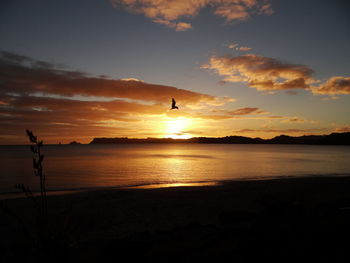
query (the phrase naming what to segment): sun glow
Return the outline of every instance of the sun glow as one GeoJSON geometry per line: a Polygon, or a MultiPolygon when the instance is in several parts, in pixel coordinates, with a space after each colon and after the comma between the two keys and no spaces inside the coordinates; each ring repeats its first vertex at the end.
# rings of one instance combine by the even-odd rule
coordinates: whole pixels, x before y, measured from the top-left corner
{"type": "Polygon", "coordinates": [[[186,130],[188,129],[192,121],[186,118],[175,118],[177,119],[172,119],[167,121],[165,125],[165,133],[166,133],[165,137],[169,138],[178,139],[187,139],[192,137],[186,130]]]}

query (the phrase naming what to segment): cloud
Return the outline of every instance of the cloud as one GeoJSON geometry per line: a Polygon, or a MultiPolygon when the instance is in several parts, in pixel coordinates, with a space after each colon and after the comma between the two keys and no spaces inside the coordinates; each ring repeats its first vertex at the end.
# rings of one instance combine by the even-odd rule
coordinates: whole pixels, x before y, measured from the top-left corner
{"type": "Polygon", "coordinates": [[[112,79],[104,77],[95,77],[83,72],[71,71],[47,67],[37,67],[37,61],[23,56],[20,60],[16,58],[9,60],[9,52],[0,52],[0,77],[2,86],[0,92],[4,94],[8,93],[22,95],[29,95],[35,93],[57,95],[69,97],[76,96],[90,96],[112,98],[120,98],[149,101],[161,103],[170,103],[171,98],[174,97],[180,102],[184,104],[194,104],[198,103],[219,104],[230,100],[230,98],[223,98],[200,93],[169,86],[148,83],[135,79],[112,79]],[[27,61],[31,61],[31,65],[22,64],[27,61]]]}
{"type": "Polygon", "coordinates": [[[336,128],[334,131],[335,132],[341,133],[346,132],[350,132],[350,124],[349,126],[345,126],[336,128]]]}
{"type": "Polygon", "coordinates": [[[227,21],[240,20],[244,20],[248,18],[249,17],[248,8],[244,5],[230,4],[232,5],[227,4],[223,4],[225,5],[218,6],[214,12],[217,15],[221,16],[227,20],[227,21]]]}
{"type": "MultiPolygon", "coordinates": [[[[145,124],[142,121],[153,116],[160,116],[164,115],[168,108],[160,104],[152,104],[148,105],[120,100],[108,101],[85,101],[56,98],[39,97],[29,96],[6,96],[2,95],[6,105],[0,105],[0,137],[11,134],[17,136],[17,140],[12,143],[23,143],[25,138],[23,133],[25,129],[30,128],[34,129],[45,138],[48,143],[57,143],[58,141],[67,142],[67,140],[77,140],[87,142],[92,138],[98,136],[113,136],[113,134],[120,136],[135,136],[138,134],[145,135],[139,132],[145,124]]],[[[5,143],[11,143],[6,140],[5,143]]]]}
{"type": "Polygon", "coordinates": [[[279,61],[275,59],[252,54],[247,54],[240,56],[234,56],[228,55],[219,57],[215,56],[211,57],[209,63],[201,66],[202,68],[214,71],[216,73],[220,76],[226,77],[222,80],[225,82],[247,82],[249,87],[262,91],[269,91],[295,89],[309,89],[311,83],[317,82],[312,77],[313,70],[303,65],[291,64],[279,61]]]}
{"type": "Polygon", "coordinates": [[[184,31],[192,28],[191,24],[181,20],[194,18],[203,7],[210,7],[214,9],[214,14],[223,17],[228,23],[237,20],[247,20],[252,14],[271,15],[273,12],[271,5],[267,0],[170,0],[110,0],[111,4],[116,8],[125,8],[127,11],[138,14],[142,14],[151,19],[153,22],[165,25],[178,31],[184,31]]]}
{"type": "Polygon", "coordinates": [[[237,116],[242,115],[259,114],[263,114],[267,113],[267,112],[255,107],[244,107],[246,108],[241,108],[233,110],[212,110],[212,112],[216,112],[223,113],[227,116],[237,116]]]}
{"type": "Polygon", "coordinates": [[[252,48],[244,46],[239,46],[239,44],[232,43],[234,44],[231,44],[227,46],[228,48],[233,49],[239,51],[248,51],[252,50],[252,48]]]}
{"type": "Polygon", "coordinates": [[[184,31],[188,30],[192,28],[192,25],[188,23],[182,22],[174,22],[162,19],[156,19],[152,21],[160,24],[165,25],[176,30],[177,31],[184,31]]]}
{"type": "MultiPolygon", "coordinates": [[[[145,82],[136,78],[123,78],[119,80],[126,81],[132,81],[145,82]]],[[[104,76],[101,78],[105,78],[108,76],[104,76]]]]}
{"type": "Polygon", "coordinates": [[[244,46],[239,47],[239,50],[242,51],[248,51],[252,50],[252,48],[244,46]]]}
{"type": "Polygon", "coordinates": [[[281,121],[281,123],[305,123],[305,120],[298,117],[291,117],[293,118],[289,118],[281,121]]]}
{"type": "Polygon", "coordinates": [[[178,22],[175,27],[174,27],[176,31],[185,31],[191,29],[192,29],[192,25],[188,23],[182,22],[178,22]]]}
{"type": "Polygon", "coordinates": [[[195,112],[177,111],[169,111],[168,110],[167,115],[171,117],[176,117],[197,118],[211,120],[215,120],[238,119],[266,119],[275,118],[275,116],[258,117],[250,116],[251,115],[260,115],[269,113],[265,111],[255,107],[246,107],[244,108],[240,108],[232,110],[216,109],[211,110],[211,113],[206,114],[202,113],[195,112]]]}
{"type": "Polygon", "coordinates": [[[320,132],[328,130],[324,128],[314,128],[312,129],[245,129],[235,130],[232,132],[237,133],[257,133],[255,132],[262,133],[270,133],[285,134],[289,134],[300,133],[307,134],[315,132],[320,132]]]}
{"type": "Polygon", "coordinates": [[[1,51],[1,56],[3,61],[4,60],[10,63],[19,63],[28,62],[34,61],[31,58],[21,55],[10,52],[5,51],[1,51]]]}
{"type": "Polygon", "coordinates": [[[108,116],[110,114],[119,114],[122,112],[142,114],[163,114],[168,108],[161,104],[153,104],[147,105],[134,102],[127,102],[122,100],[104,101],[84,101],[67,99],[43,97],[29,96],[17,96],[15,97],[9,96],[2,99],[8,104],[1,109],[9,109],[14,112],[18,111],[20,109],[26,111],[35,110],[45,112],[43,111],[52,112],[63,112],[75,114],[81,112],[82,114],[87,113],[98,114],[102,111],[104,116],[108,116]],[[16,111],[12,110],[16,108],[16,111]]]}
{"type": "Polygon", "coordinates": [[[227,46],[229,47],[228,48],[232,49],[236,49],[237,48],[239,44],[231,44],[227,46]]]}
{"type": "MultiPolygon", "coordinates": [[[[266,91],[270,94],[274,94],[275,91],[281,90],[285,90],[287,94],[296,95],[296,89],[307,90],[317,95],[329,95],[333,99],[337,99],[337,95],[350,94],[350,77],[337,76],[331,77],[324,83],[320,83],[312,77],[314,71],[310,68],[304,65],[293,64],[280,61],[276,59],[253,54],[248,54],[239,56],[226,55],[222,56],[212,56],[207,64],[202,65],[201,68],[213,71],[218,75],[224,77],[218,84],[224,84],[230,82],[246,82],[250,88],[254,88],[260,91],[266,91]]],[[[227,47],[238,50],[238,44],[232,44],[227,47]]]]}
{"type": "MultiPolygon", "coordinates": [[[[88,142],[95,136],[119,136],[144,137],[148,134],[164,135],[157,128],[161,119],[167,118],[172,96],[176,99],[182,110],[181,114],[190,117],[206,119],[194,110],[195,107],[208,108],[215,107],[234,101],[228,97],[219,97],[163,85],[147,83],[136,78],[112,79],[107,76],[93,76],[86,73],[63,69],[58,69],[50,63],[40,62],[28,57],[0,51],[0,143],[25,143],[26,139],[23,131],[28,128],[33,129],[41,136],[45,137],[45,142],[50,143],[67,142],[74,140],[88,142]]],[[[218,119],[214,116],[210,119],[218,119]]]]}
{"type": "Polygon", "coordinates": [[[319,86],[312,87],[312,92],[316,94],[327,95],[335,95],[350,94],[350,77],[346,77],[336,76],[330,78],[323,84],[319,86]]]}
{"type": "Polygon", "coordinates": [[[269,119],[281,119],[286,117],[280,116],[269,116],[269,119]]]}
{"type": "Polygon", "coordinates": [[[286,94],[291,95],[296,95],[299,93],[297,91],[293,90],[290,90],[286,91],[286,94]]]}
{"type": "Polygon", "coordinates": [[[257,107],[243,107],[245,108],[231,109],[233,110],[219,109],[213,109],[207,114],[195,112],[188,112],[183,110],[179,111],[167,111],[167,116],[172,117],[181,117],[192,118],[190,119],[196,118],[214,120],[224,120],[228,119],[241,120],[258,120],[277,121],[281,123],[288,123],[292,124],[299,123],[304,123],[308,122],[312,124],[318,123],[315,121],[307,121],[301,118],[297,117],[293,117],[272,115],[265,115],[270,113],[257,107]]]}

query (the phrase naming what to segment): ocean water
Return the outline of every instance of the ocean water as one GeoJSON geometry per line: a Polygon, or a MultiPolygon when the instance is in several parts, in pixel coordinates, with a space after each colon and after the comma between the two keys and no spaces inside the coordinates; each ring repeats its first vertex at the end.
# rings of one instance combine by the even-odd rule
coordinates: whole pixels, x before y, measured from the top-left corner
{"type": "MultiPolygon", "coordinates": [[[[44,145],[43,152],[45,156],[44,165],[48,190],[69,190],[90,188],[170,184],[205,183],[242,179],[262,179],[279,177],[318,176],[343,176],[350,175],[350,146],[273,145],[181,144],[117,144],[115,145],[44,145]]],[[[0,193],[17,192],[13,185],[22,183],[30,187],[34,190],[38,190],[38,178],[33,174],[32,163],[32,156],[28,144],[24,146],[0,146],[0,193]]]]}

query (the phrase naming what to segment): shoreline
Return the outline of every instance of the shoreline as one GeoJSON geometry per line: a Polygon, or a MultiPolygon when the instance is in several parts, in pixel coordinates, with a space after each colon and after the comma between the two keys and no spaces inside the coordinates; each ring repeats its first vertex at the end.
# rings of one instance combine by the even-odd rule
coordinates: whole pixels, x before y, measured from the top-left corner
{"type": "MultiPolygon", "coordinates": [[[[347,243],[342,241],[350,236],[350,177],[323,177],[288,178],[282,179],[233,181],[213,186],[174,187],[147,189],[106,189],[59,195],[52,195],[48,197],[50,223],[55,228],[61,229],[63,221],[68,220],[68,232],[63,235],[70,240],[68,246],[58,252],[64,255],[73,254],[77,262],[94,262],[107,259],[116,254],[134,259],[162,262],[177,262],[186,257],[186,263],[209,259],[224,262],[227,258],[241,262],[272,257],[280,262],[292,262],[302,257],[312,261],[329,262],[343,262],[336,259],[340,256],[349,260],[347,243]],[[324,261],[332,256],[334,260],[324,261]]],[[[0,216],[0,226],[1,246],[6,256],[6,249],[12,249],[18,240],[14,234],[16,222],[7,216],[0,216]]],[[[29,200],[23,198],[5,200],[6,205],[18,213],[21,218],[25,218],[28,225],[34,224],[33,211],[29,200]]]]}
{"type": "MultiPolygon", "coordinates": [[[[192,182],[185,182],[163,183],[136,184],[116,186],[85,187],[71,189],[51,190],[47,190],[47,196],[63,195],[76,194],[83,192],[91,192],[109,190],[137,189],[152,189],[163,188],[186,187],[194,187],[209,186],[213,186],[218,185],[224,183],[221,181],[196,181],[192,182]]],[[[21,199],[25,198],[24,193],[16,191],[17,192],[6,192],[0,193],[0,201],[3,200],[21,199]]],[[[35,197],[40,197],[40,191],[31,191],[35,197]]]]}
{"type": "MultiPolygon", "coordinates": [[[[232,179],[228,180],[206,181],[175,182],[171,182],[167,183],[166,182],[154,183],[132,184],[128,185],[112,186],[86,187],[77,188],[59,189],[47,190],[47,196],[78,194],[83,192],[87,192],[106,191],[112,190],[119,191],[117,190],[136,189],[143,189],[147,190],[167,188],[198,187],[212,187],[223,186],[241,182],[248,182],[252,181],[259,182],[279,180],[304,179],[315,179],[328,178],[332,180],[338,178],[350,177],[350,173],[348,174],[321,175],[285,176],[279,176],[253,177],[232,179]]],[[[24,193],[17,191],[7,192],[0,193],[0,201],[15,199],[26,199],[24,193]]],[[[34,196],[40,196],[40,191],[32,191],[34,196]]]]}

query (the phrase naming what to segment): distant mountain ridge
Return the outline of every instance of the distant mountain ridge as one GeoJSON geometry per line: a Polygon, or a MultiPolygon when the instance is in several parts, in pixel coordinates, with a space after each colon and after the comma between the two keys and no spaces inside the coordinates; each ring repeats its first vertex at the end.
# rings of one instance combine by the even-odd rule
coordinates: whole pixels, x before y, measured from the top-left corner
{"type": "Polygon", "coordinates": [[[94,138],[89,144],[108,144],[131,143],[203,143],[234,144],[296,144],[319,145],[350,145],[350,132],[346,132],[344,133],[332,133],[328,135],[307,135],[295,137],[284,135],[277,136],[271,139],[252,138],[248,137],[238,136],[230,136],[214,138],[208,137],[195,137],[188,139],[157,138],[148,138],[144,139],[130,138],[94,138]]]}

